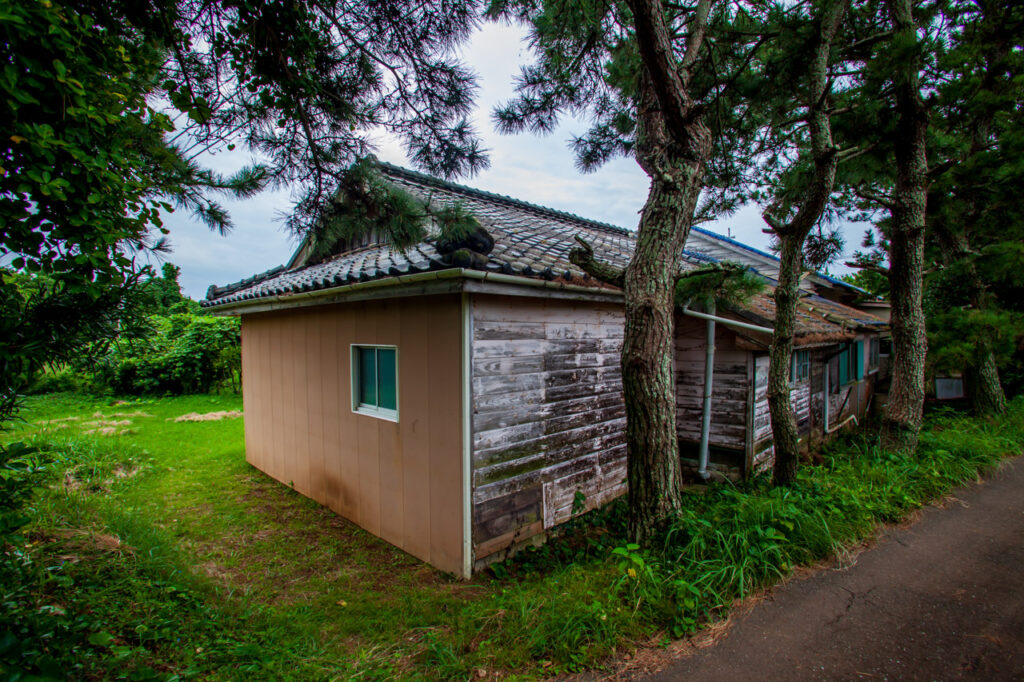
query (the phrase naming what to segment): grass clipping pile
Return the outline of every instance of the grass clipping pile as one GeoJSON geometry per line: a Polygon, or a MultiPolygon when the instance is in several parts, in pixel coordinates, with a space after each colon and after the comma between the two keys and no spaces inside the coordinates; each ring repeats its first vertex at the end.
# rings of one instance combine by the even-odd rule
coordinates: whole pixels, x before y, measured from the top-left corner
{"type": "MultiPolygon", "coordinates": [[[[236,411],[218,411],[206,413],[200,413],[194,412],[182,415],[173,419],[174,423],[183,422],[195,422],[218,421],[224,419],[241,418],[244,412],[235,410],[236,411]]],[[[170,418],[168,421],[172,421],[170,418]]]]}

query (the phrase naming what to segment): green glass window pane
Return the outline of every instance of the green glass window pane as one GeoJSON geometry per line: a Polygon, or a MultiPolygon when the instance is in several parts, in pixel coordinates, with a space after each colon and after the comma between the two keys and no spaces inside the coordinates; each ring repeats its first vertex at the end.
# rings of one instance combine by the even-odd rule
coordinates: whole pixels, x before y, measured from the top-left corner
{"type": "Polygon", "coordinates": [[[377,395],[376,348],[358,348],[358,370],[359,386],[357,403],[365,405],[377,406],[377,395]]]}
{"type": "Polygon", "coordinates": [[[848,383],[849,357],[849,349],[844,349],[838,357],[839,375],[839,384],[842,385],[848,383]]]}
{"type": "Polygon", "coordinates": [[[396,410],[397,400],[396,353],[395,349],[377,349],[379,400],[379,408],[396,410]]]}
{"type": "Polygon", "coordinates": [[[858,340],[855,344],[855,378],[858,380],[862,379],[864,375],[863,356],[863,342],[858,340]]]}

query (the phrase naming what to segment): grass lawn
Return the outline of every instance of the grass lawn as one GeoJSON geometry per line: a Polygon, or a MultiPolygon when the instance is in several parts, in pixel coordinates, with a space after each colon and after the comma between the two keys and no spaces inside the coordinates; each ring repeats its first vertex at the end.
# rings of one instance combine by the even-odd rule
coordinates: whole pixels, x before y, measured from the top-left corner
{"type": "MultiPolygon", "coordinates": [[[[48,621],[23,637],[37,640],[35,654],[73,677],[143,679],[252,679],[531,678],[595,665],[636,645],[687,634],[724,613],[733,601],[786,575],[794,565],[812,562],[870,534],[879,521],[891,521],[1019,450],[1024,438],[1024,402],[1015,401],[1006,420],[989,423],[951,415],[931,419],[916,460],[881,452],[862,438],[836,444],[823,466],[804,468],[799,486],[780,492],[759,481],[687,494],[688,510],[667,532],[662,546],[647,553],[625,544],[621,503],[574,523],[567,536],[465,583],[438,572],[253,469],[244,460],[242,418],[176,422],[184,414],[241,411],[241,400],[234,396],[196,396],[123,402],[66,394],[33,397],[5,440],[44,444],[56,457],[32,505],[25,555],[31,562],[27,594],[5,601],[48,621]]],[[[0,675],[5,644],[0,635],[0,675]]]]}

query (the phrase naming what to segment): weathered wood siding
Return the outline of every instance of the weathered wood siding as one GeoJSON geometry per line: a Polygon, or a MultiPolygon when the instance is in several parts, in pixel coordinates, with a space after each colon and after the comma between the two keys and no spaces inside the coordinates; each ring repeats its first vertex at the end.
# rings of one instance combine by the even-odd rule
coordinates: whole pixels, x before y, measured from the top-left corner
{"type": "MultiPolygon", "coordinates": [[[[723,324],[716,324],[715,352],[712,394],[712,411],[709,438],[709,445],[741,451],[745,448],[747,430],[749,385],[748,359],[749,351],[737,349],[735,333],[723,324]]],[[[677,431],[680,441],[700,442],[706,357],[706,322],[692,317],[679,315],[676,320],[676,375],[677,431]]]]}
{"type": "Polygon", "coordinates": [[[453,295],[325,306],[291,311],[242,315],[246,459],[254,466],[404,550],[446,571],[462,571],[461,300],[453,295]],[[398,423],[352,412],[350,344],[384,344],[398,347],[398,423]]]}
{"type": "MultiPolygon", "coordinates": [[[[755,471],[772,466],[774,458],[773,436],[767,393],[770,358],[767,354],[759,354],[754,357],[754,402],[753,469],[755,471]]],[[[796,417],[799,432],[802,438],[811,432],[811,416],[812,378],[809,376],[802,380],[791,383],[790,401],[796,417]]],[[[813,374],[813,357],[811,370],[813,374]]]]}
{"type": "Polygon", "coordinates": [[[472,301],[473,543],[478,560],[515,545],[572,517],[574,512],[593,508],[625,492],[625,413],[621,389],[620,353],[623,334],[622,306],[611,304],[474,295],[472,301]]]}

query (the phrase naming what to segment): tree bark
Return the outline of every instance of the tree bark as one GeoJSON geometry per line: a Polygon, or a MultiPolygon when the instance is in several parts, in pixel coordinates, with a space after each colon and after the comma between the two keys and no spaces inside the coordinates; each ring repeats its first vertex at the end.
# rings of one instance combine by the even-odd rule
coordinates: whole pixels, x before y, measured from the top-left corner
{"type": "Polygon", "coordinates": [[[652,180],[648,197],[642,212],[634,254],[624,273],[625,328],[621,362],[626,413],[627,470],[630,506],[630,535],[638,542],[649,540],[669,516],[681,509],[681,477],[676,422],[674,361],[675,284],[682,251],[688,236],[711,149],[711,135],[701,116],[695,112],[687,88],[688,73],[702,45],[711,0],[701,0],[689,21],[685,51],[681,60],[676,59],[661,0],[630,0],[642,62],[638,79],[638,125],[635,152],[638,162],[652,180]]]}
{"type": "Polygon", "coordinates": [[[774,450],[773,485],[788,485],[795,481],[799,456],[799,437],[796,417],[791,404],[791,372],[796,304],[799,296],[799,284],[803,261],[802,254],[803,240],[791,236],[781,241],[779,278],[774,293],[776,312],[770,353],[767,395],[771,420],[774,450]]]}
{"type": "MultiPolygon", "coordinates": [[[[907,57],[895,70],[896,120],[895,141],[896,180],[891,206],[890,247],[891,325],[893,344],[893,357],[891,365],[891,388],[883,419],[882,430],[883,444],[889,448],[910,451],[915,450],[923,418],[925,363],[927,351],[927,341],[922,300],[927,189],[927,164],[926,141],[928,118],[926,107],[921,97],[919,78],[920,59],[907,57]]],[[[894,27],[894,41],[903,45],[915,45],[917,25],[913,17],[911,0],[887,0],[894,27]]]]}
{"type": "Polygon", "coordinates": [[[799,436],[796,418],[791,402],[791,372],[796,310],[803,267],[803,247],[809,232],[821,217],[834,187],[838,158],[832,136],[828,110],[829,100],[828,64],[832,44],[845,12],[845,0],[837,0],[826,6],[820,19],[818,40],[808,64],[808,85],[805,102],[815,173],[796,214],[787,225],[772,218],[770,208],[763,216],[779,238],[781,250],[778,281],[774,293],[776,312],[771,346],[767,395],[772,428],[774,451],[773,484],[788,485],[795,481],[799,457],[799,436]]]}
{"type": "Polygon", "coordinates": [[[669,133],[649,75],[645,72],[641,85],[639,126],[636,149],[638,161],[651,178],[649,194],[642,212],[633,256],[624,273],[625,329],[621,361],[626,412],[627,470],[629,487],[631,536],[638,541],[649,539],[668,516],[680,509],[681,476],[676,421],[674,359],[675,287],[682,250],[687,239],[702,183],[705,163],[710,153],[710,133],[698,116],[687,125],[692,129],[689,146],[680,147],[669,133]]]}

